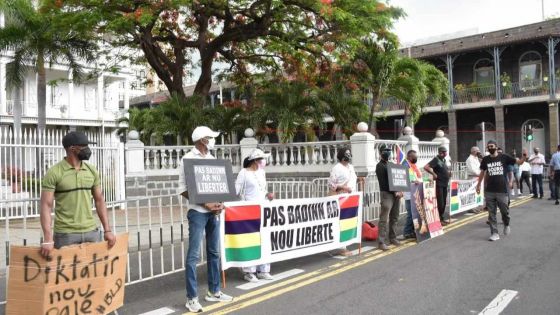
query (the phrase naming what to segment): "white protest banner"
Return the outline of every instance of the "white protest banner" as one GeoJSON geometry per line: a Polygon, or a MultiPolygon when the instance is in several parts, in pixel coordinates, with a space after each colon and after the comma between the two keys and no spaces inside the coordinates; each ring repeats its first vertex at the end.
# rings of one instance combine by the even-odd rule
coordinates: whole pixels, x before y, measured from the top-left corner
{"type": "Polygon", "coordinates": [[[221,220],[222,256],[222,268],[251,266],[296,258],[339,248],[354,243],[361,243],[362,203],[362,193],[353,193],[320,198],[290,199],[256,202],[245,201],[241,202],[227,202],[221,220]]]}
{"type": "MultiPolygon", "coordinates": [[[[476,193],[476,188],[478,179],[471,179],[469,180],[451,180],[450,185],[451,189],[450,194],[450,215],[453,215],[467,211],[483,205],[484,201],[483,192],[479,194],[476,193]]],[[[483,187],[483,184],[480,185],[483,187]]]]}
{"type": "Polygon", "coordinates": [[[114,247],[109,249],[106,242],[84,244],[65,247],[51,252],[51,259],[47,260],[41,256],[39,247],[25,246],[11,246],[7,298],[6,315],[32,314],[43,315],[90,314],[107,314],[119,308],[124,302],[124,291],[128,244],[128,234],[117,235],[117,241],[114,247]]]}

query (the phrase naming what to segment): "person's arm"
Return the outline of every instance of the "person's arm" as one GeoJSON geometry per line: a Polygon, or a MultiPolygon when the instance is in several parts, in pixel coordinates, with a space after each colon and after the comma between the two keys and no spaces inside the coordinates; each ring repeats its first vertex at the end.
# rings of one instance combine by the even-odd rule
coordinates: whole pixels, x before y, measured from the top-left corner
{"type": "Polygon", "coordinates": [[[106,204],[102,192],[101,186],[94,186],[92,189],[92,193],[96,209],[97,214],[103,227],[104,233],[104,238],[108,243],[109,247],[115,246],[116,238],[114,233],[109,225],[106,204]]]}
{"type": "Polygon", "coordinates": [[[478,195],[480,192],[480,187],[483,180],[485,176],[486,171],[485,170],[481,170],[481,171],[478,177],[478,183],[477,181],[476,191],[478,195]]]}
{"type": "Polygon", "coordinates": [[[43,190],[41,194],[40,203],[41,210],[40,211],[40,217],[41,227],[43,232],[44,238],[43,242],[41,245],[41,255],[46,258],[50,256],[50,251],[54,248],[54,244],[53,235],[51,227],[52,220],[51,215],[54,199],[54,191],[47,191],[43,190]]]}
{"type": "Polygon", "coordinates": [[[183,160],[184,158],[185,160],[185,156],[183,156],[180,161],[178,166],[179,172],[179,181],[178,179],[179,184],[178,191],[179,195],[180,195],[187,199],[189,198],[188,193],[188,191],[186,189],[186,183],[184,175],[183,160]]]}
{"type": "Polygon", "coordinates": [[[435,167],[436,166],[431,164],[434,164],[434,159],[424,166],[424,170],[430,174],[432,175],[434,180],[437,179],[437,176],[433,169],[433,167],[435,167]]]}

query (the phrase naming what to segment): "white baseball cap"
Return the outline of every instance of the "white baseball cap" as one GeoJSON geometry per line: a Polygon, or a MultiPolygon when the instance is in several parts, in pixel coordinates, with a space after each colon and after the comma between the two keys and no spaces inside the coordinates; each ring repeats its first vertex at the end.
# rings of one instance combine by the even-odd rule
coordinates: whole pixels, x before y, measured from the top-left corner
{"type": "Polygon", "coordinates": [[[266,159],[271,155],[268,153],[266,153],[259,149],[254,149],[250,154],[248,157],[249,162],[250,161],[258,159],[266,159]]]}
{"type": "Polygon", "coordinates": [[[196,142],[206,137],[210,137],[215,138],[219,136],[221,134],[218,132],[212,131],[211,129],[205,126],[199,126],[194,129],[194,130],[192,134],[192,142],[196,142]]]}

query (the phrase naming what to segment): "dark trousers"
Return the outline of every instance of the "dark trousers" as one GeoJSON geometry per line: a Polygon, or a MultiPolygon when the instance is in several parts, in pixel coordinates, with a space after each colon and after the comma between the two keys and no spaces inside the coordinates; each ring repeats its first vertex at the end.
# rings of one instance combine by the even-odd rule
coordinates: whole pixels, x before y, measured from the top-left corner
{"type": "Polygon", "coordinates": [[[532,174],[532,184],[533,196],[537,196],[537,192],[539,193],[539,196],[542,197],[543,195],[543,175],[541,174],[532,174]],[[537,184],[539,189],[538,191],[537,190],[537,184]]]}
{"type": "Polygon", "coordinates": [[[508,200],[508,193],[499,193],[485,192],[485,198],[488,209],[488,223],[490,227],[492,234],[498,233],[497,222],[497,209],[498,207],[501,213],[504,226],[509,226],[510,222],[508,200]]]}
{"type": "Polygon", "coordinates": [[[529,193],[532,193],[532,191],[530,179],[530,172],[528,171],[523,171],[521,174],[520,183],[519,188],[521,193],[523,193],[523,183],[527,183],[526,184],[529,190],[529,193]]]}
{"type": "Polygon", "coordinates": [[[440,186],[436,185],[436,194],[438,210],[441,222],[442,220],[443,222],[446,207],[447,195],[448,191],[447,190],[447,186],[440,186]]]}
{"type": "Polygon", "coordinates": [[[555,192],[555,198],[557,202],[560,196],[560,170],[555,170],[554,173],[555,192]]]}

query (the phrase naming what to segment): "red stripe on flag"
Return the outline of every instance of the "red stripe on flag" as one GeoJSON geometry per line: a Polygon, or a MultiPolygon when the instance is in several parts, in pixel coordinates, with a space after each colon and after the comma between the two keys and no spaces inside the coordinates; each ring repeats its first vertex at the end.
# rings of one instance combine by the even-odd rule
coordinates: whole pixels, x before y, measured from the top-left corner
{"type": "Polygon", "coordinates": [[[358,195],[351,195],[353,196],[341,197],[339,198],[340,208],[349,208],[358,207],[359,205],[359,200],[360,196],[358,195]]]}
{"type": "Polygon", "coordinates": [[[244,206],[226,207],[225,212],[225,220],[228,221],[255,220],[260,219],[261,213],[260,205],[246,205],[244,206]]]}
{"type": "Polygon", "coordinates": [[[452,182],[451,187],[451,189],[458,189],[458,182],[452,182]]]}

